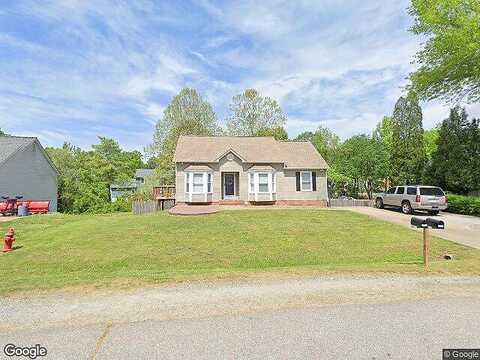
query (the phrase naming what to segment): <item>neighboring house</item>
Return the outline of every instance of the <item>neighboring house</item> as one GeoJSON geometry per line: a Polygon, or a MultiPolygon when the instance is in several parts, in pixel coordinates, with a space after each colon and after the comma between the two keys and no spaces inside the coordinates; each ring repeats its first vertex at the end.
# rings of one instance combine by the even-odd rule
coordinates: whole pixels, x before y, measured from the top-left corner
{"type": "Polygon", "coordinates": [[[6,196],[10,197],[23,196],[23,200],[50,200],[50,211],[57,211],[57,196],[58,198],[57,183],[58,172],[37,138],[31,137],[0,136],[0,196],[6,196]]]}
{"type": "Polygon", "coordinates": [[[181,203],[269,204],[310,205],[327,206],[328,197],[327,190],[327,173],[328,165],[310,142],[298,142],[278,141],[271,137],[211,137],[181,136],[178,141],[175,154],[176,172],[176,202],[181,203]]]}
{"type": "Polygon", "coordinates": [[[122,184],[110,184],[110,193],[111,201],[113,202],[123,195],[129,193],[133,193],[137,188],[145,183],[145,178],[149,176],[153,175],[154,171],[153,169],[137,169],[135,173],[134,178],[132,181],[122,184]]]}

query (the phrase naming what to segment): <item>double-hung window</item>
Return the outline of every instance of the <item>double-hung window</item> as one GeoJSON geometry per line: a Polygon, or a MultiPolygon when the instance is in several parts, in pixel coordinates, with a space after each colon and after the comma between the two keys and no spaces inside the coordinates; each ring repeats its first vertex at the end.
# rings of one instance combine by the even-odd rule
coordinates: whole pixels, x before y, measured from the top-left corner
{"type": "Polygon", "coordinates": [[[306,172],[301,172],[301,191],[312,191],[312,172],[308,171],[306,172]]]}
{"type": "Polygon", "coordinates": [[[202,173],[193,173],[193,193],[203,193],[204,191],[204,174],[202,173]]]}
{"type": "Polygon", "coordinates": [[[254,193],[255,191],[255,174],[253,173],[249,173],[249,187],[250,185],[249,191],[250,193],[254,193]]]}
{"type": "Polygon", "coordinates": [[[269,186],[269,182],[268,177],[269,179],[269,174],[267,173],[258,173],[258,192],[261,193],[266,193],[270,192],[269,186]]]}
{"type": "Polygon", "coordinates": [[[207,173],[207,192],[210,193],[212,192],[212,175],[211,173],[207,173]]]}

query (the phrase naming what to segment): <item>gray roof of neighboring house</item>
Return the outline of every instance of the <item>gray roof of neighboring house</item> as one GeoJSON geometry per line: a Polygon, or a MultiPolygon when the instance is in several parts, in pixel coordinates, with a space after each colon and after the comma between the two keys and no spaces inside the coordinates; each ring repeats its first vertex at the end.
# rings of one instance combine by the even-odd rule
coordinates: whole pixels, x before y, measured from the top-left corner
{"type": "Polygon", "coordinates": [[[137,169],[134,177],[137,178],[145,178],[145,177],[153,175],[154,171],[153,169],[137,169]]]}
{"type": "Polygon", "coordinates": [[[37,143],[44,155],[47,160],[56,173],[59,174],[57,169],[48,155],[36,137],[30,137],[8,136],[0,136],[0,166],[2,165],[15,154],[33,143],[37,143]]]}
{"type": "Polygon", "coordinates": [[[328,165],[312,144],[308,142],[278,141],[271,137],[224,137],[180,136],[177,145],[174,158],[176,162],[199,163],[211,163],[218,162],[222,157],[231,152],[238,156],[243,162],[250,163],[283,163],[286,168],[297,169],[309,168],[314,169],[327,169],[328,165]]]}
{"type": "Polygon", "coordinates": [[[11,157],[17,152],[27,146],[36,141],[36,138],[30,137],[22,137],[4,136],[0,136],[0,165],[2,164],[11,157]]]}

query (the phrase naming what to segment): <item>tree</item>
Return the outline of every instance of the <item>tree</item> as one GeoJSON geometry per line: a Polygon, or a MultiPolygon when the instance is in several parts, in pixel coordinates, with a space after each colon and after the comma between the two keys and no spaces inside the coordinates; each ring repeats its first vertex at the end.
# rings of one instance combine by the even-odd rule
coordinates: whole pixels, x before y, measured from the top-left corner
{"type": "Polygon", "coordinates": [[[294,141],[308,141],[312,143],[318,151],[330,165],[334,161],[335,153],[337,149],[340,144],[340,138],[334,133],[329,129],[325,127],[319,126],[315,132],[311,132],[307,131],[300,134],[296,137],[294,141]]]}
{"type": "Polygon", "coordinates": [[[458,193],[467,194],[468,192],[480,189],[480,125],[478,119],[468,120],[468,116],[465,110],[458,107],[456,107],[451,110],[448,118],[443,121],[438,131],[437,148],[432,157],[432,160],[427,170],[427,178],[432,184],[440,186],[444,189],[458,193]]]}
{"type": "Polygon", "coordinates": [[[413,0],[409,11],[415,20],[411,31],[415,34],[429,37],[424,46],[415,56],[415,62],[420,66],[414,73],[410,74],[411,83],[410,88],[423,100],[429,100],[439,98],[449,101],[456,102],[462,99],[470,103],[477,102],[480,98],[480,32],[479,28],[480,20],[480,2],[476,0],[413,0]]]}
{"type": "Polygon", "coordinates": [[[351,195],[355,196],[364,191],[370,200],[374,193],[387,175],[388,167],[386,160],[389,157],[379,139],[372,138],[366,135],[355,135],[344,142],[340,147],[338,151],[336,167],[339,172],[349,181],[348,185],[351,195]]]}
{"type": "Polygon", "coordinates": [[[0,136],[7,136],[7,134],[0,129],[0,136]]]}
{"type": "Polygon", "coordinates": [[[288,140],[288,134],[286,130],[284,128],[280,127],[275,127],[277,128],[263,128],[258,130],[255,134],[255,136],[269,136],[273,137],[277,140],[288,140]]]}
{"type": "Polygon", "coordinates": [[[47,152],[59,171],[59,211],[70,213],[99,212],[108,212],[114,210],[117,205],[113,206],[110,201],[110,193],[109,188],[112,183],[131,181],[136,168],[144,167],[139,151],[125,151],[121,149],[118,143],[114,140],[99,136],[99,144],[93,145],[91,151],[84,151],[68,143],[64,144],[62,148],[46,148],[47,152]]]}
{"type": "Polygon", "coordinates": [[[431,161],[433,154],[436,152],[437,148],[437,142],[439,135],[439,133],[437,129],[433,129],[429,130],[425,130],[423,136],[425,149],[426,159],[427,161],[431,161]]]}
{"type": "Polygon", "coordinates": [[[395,182],[401,184],[407,184],[415,182],[419,182],[422,177],[425,161],[425,151],[423,139],[422,111],[418,103],[418,99],[411,95],[404,97],[400,97],[395,105],[392,123],[392,142],[393,146],[391,156],[392,177],[395,182]]]}
{"type": "Polygon", "coordinates": [[[261,96],[255,89],[246,89],[243,93],[233,97],[230,107],[232,114],[226,121],[229,134],[235,136],[255,136],[260,130],[268,129],[283,128],[286,123],[286,117],[276,100],[266,97],[261,96]]]}
{"type": "Polygon", "coordinates": [[[393,140],[393,121],[392,117],[385,116],[377,125],[372,134],[373,140],[377,141],[377,146],[381,147],[381,150],[385,156],[384,158],[385,170],[385,178],[383,179],[384,185],[384,190],[386,190],[388,186],[390,186],[391,179],[393,175],[392,170],[392,164],[391,162],[394,145],[393,140]]]}
{"type": "Polygon", "coordinates": [[[156,163],[158,164],[159,172],[162,182],[169,183],[173,182],[175,171],[173,157],[178,139],[181,135],[198,135],[209,136],[221,134],[221,130],[217,123],[217,117],[210,104],[202,98],[200,94],[194,89],[188,88],[183,88],[172,100],[165,110],[162,118],[158,120],[154,131],[153,142],[148,148],[147,151],[156,158],[156,163]]]}

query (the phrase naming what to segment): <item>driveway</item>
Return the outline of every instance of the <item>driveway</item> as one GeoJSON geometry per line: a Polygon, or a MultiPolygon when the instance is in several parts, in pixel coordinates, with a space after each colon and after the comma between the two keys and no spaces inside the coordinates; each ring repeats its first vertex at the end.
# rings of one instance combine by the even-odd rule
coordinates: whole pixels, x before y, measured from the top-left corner
{"type": "Polygon", "coordinates": [[[271,277],[248,280],[186,283],[151,287],[142,289],[78,294],[61,293],[32,298],[0,298],[0,353],[9,342],[19,346],[31,346],[39,344],[48,350],[47,359],[321,359],[439,359],[443,348],[477,348],[480,341],[476,319],[480,318],[480,277],[430,277],[378,274],[374,275],[351,275],[271,277]]]}
{"type": "MultiPolygon", "coordinates": [[[[475,248],[480,249],[480,217],[467,216],[442,212],[437,216],[434,217],[445,221],[445,230],[431,230],[434,235],[452,241],[475,248]]],[[[410,227],[410,220],[413,215],[406,215],[395,209],[379,209],[371,207],[351,207],[347,208],[342,208],[383,220],[398,224],[403,226],[410,227]]],[[[423,217],[427,217],[427,215],[422,213],[418,213],[413,216],[423,217]]]]}

